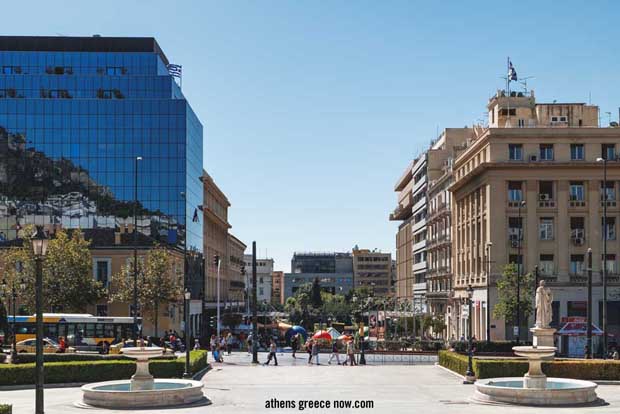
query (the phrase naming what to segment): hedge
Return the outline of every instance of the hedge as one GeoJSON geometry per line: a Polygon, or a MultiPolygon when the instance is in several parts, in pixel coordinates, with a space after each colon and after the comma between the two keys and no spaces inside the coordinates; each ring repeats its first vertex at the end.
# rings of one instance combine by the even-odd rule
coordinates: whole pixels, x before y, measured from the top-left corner
{"type": "MultiPolygon", "coordinates": [[[[560,359],[542,363],[542,370],[549,377],[568,378],[588,380],[620,380],[620,361],[612,360],[591,360],[560,359]]],[[[486,359],[474,358],[472,364],[477,378],[510,377],[521,377],[527,372],[529,363],[522,359],[486,359]]],[[[439,351],[439,364],[464,376],[467,369],[467,356],[448,351],[439,351]]]]}
{"type": "MultiPolygon", "coordinates": [[[[44,362],[57,362],[80,361],[99,361],[122,360],[127,360],[131,361],[132,359],[124,355],[120,354],[107,355],[97,354],[66,353],[65,353],[49,353],[44,355],[44,362]]],[[[17,355],[17,363],[32,363],[36,362],[36,354],[32,353],[21,353],[17,355]]],[[[168,355],[157,357],[154,359],[161,359],[172,360],[177,358],[172,355],[168,355]]]]}
{"type": "MultiPolygon", "coordinates": [[[[79,383],[96,382],[112,380],[127,379],[135,372],[135,362],[131,360],[114,360],[52,362],[44,364],[45,376],[45,383],[70,383],[75,382],[79,383]]],[[[0,365],[0,385],[25,385],[34,383],[35,367],[35,363],[0,365]]],[[[184,357],[174,359],[161,359],[153,361],[149,365],[151,373],[156,377],[180,378],[184,371],[184,357]]],[[[207,351],[191,351],[190,356],[190,369],[193,374],[207,367],[207,351]]]]}
{"type": "MultiPolygon", "coordinates": [[[[518,345],[516,342],[512,341],[494,341],[490,342],[482,341],[474,341],[473,346],[476,352],[508,353],[512,354],[512,348],[518,345]]],[[[449,343],[451,348],[458,352],[465,353],[468,351],[468,342],[464,341],[453,341],[449,343]]],[[[519,345],[527,345],[531,345],[531,343],[525,342],[521,342],[519,345]]]]}
{"type": "Polygon", "coordinates": [[[12,414],[12,405],[0,404],[0,414],[12,414]]]}

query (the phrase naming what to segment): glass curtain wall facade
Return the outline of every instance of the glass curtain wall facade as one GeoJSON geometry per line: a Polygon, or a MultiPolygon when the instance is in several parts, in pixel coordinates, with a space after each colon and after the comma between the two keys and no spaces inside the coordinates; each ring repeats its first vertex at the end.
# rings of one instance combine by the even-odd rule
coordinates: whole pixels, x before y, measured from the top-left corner
{"type": "Polygon", "coordinates": [[[188,267],[194,297],[198,298],[201,289],[202,237],[201,209],[203,202],[201,177],[203,163],[202,126],[167,69],[168,60],[153,38],[72,38],[0,37],[0,246],[13,244],[23,236],[20,231],[27,224],[43,225],[51,234],[59,228],[81,229],[95,246],[117,245],[132,247],[134,191],[137,186],[139,245],[144,246],[156,243],[195,252],[191,256],[197,260],[188,267]],[[136,173],[136,157],[142,157],[136,173]]]}

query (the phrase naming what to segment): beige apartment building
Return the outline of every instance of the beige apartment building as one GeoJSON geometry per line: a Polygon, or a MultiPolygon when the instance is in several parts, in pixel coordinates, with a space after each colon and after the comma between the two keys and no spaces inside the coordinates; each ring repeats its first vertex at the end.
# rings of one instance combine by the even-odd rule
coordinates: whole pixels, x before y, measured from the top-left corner
{"type": "Polygon", "coordinates": [[[246,288],[245,275],[241,273],[244,266],[244,253],[247,245],[233,235],[229,233],[228,236],[228,266],[230,281],[228,300],[234,307],[240,307],[243,309],[245,298],[245,286],[246,288]]]}
{"type": "Polygon", "coordinates": [[[390,253],[383,253],[355,247],[352,251],[353,263],[353,287],[368,286],[372,287],[374,294],[382,296],[390,296],[392,293],[392,261],[390,253]]]}
{"type": "MultiPolygon", "coordinates": [[[[586,292],[586,252],[591,247],[593,254],[594,292],[593,320],[600,327],[602,303],[601,270],[604,262],[607,267],[610,299],[608,310],[610,332],[619,335],[620,326],[617,316],[620,312],[618,262],[620,251],[616,227],[620,214],[618,199],[618,183],[620,179],[620,164],[611,161],[607,165],[607,188],[603,189],[603,163],[596,158],[615,159],[620,145],[620,128],[598,126],[599,107],[580,103],[536,103],[534,93],[515,92],[509,97],[501,90],[488,103],[489,127],[475,127],[473,134],[454,161],[451,203],[454,300],[446,315],[453,321],[453,336],[467,335],[466,313],[463,300],[468,284],[474,288],[473,333],[479,339],[486,338],[486,316],[497,301],[496,281],[507,263],[522,263],[522,273],[534,271],[537,265],[540,276],[554,292],[553,325],[557,327],[562,317],[585,316],[586,292]],[[490,307],[487,301],[487,268],[490,264],[490,307]],[[603,230],[602,217],[605,201],[608,213],[607,228],[603,230]],[[607,236],[607,257],[603,257],[603,234],[607,236]],[[606,192],[607,202],[602,198],[606,192]]],[[[490,316],[491,339],[513,339],[515,327],[490,316]]],[[[522,319],[521,337],[526,338],[533,323],[522,319]]],[[[534,295],[533,291],[522,294],[534,295]]]]}
{"type": "Polygon", "coordinates": [[[220,257],[220,303],[227,302],[231,279],[229,273],[228,248],[229,242],[228,231],[231,227],[228,221],[228,210],[230,203],[225,195],[207,172],[203,171],[204,204],[203,208],[204,216],[203,233],[205,260],[205,306],[210,309],[216,308],[217,292],[217,267],[214,261],[216,255],[220,257]]]}
{"type": "Polygon", "coordinates": [[[470,128],[448,128],[433,142],[427,153],[428,171],[428,187],[427,191],[428,207],[428,215],[426,220],[427,230],[427,288],[426,297],[429,313],[436,317],[443,317],[448,327],[445,332],[436,332],[434,334],[449,338],[451,333],[449,327],[452,322],[447,314],[448,306],[451,301],[452,283],[453,276],[452,265],[451,208],[451,194],[448,190],[453,181],[452,167],[458,151],[462,150],[466,141],[471,138],[474,131],[470,128]]]}
{"type": "MultiPolygon", "coordinates": [[[[133,249],[126,246],[107,246],[105,247],[95,247],[91,248],[93,264],[93,277],[102,283],[104,287],[109,288],[113,275],[120,273],[123,267],[130,263],[133,256],[133,249]]],[[[173,302],[161,307],[159,311],[158,324],[158,332],[154,332],[154,326],[149,317],[143,318],[143,335],[158,335],[167,330],[176,330],[180,332],[183,319],[183,301],[180,297],[178,302],[173,302]]],[[[97,316],[125,316],[132,315],[130,303],[118,302],[109,302],[107,296],[86,311],[91,314],[97,316]]],[[[177,277],[179,285],[183,285],[183,252],[176,249],[168,249],[172,259],[172,266],[170,270],[170,277],[177,277]]],[[[199,317],[201,313],[200,308],[201,303],[198,299],[193,305],[190,314],[193,322],[192,332],[199,332],[200,324],[199,317]]],[[[138,261],[144,260],[149,248],[142,246],[137,251],[138,261]]]]}

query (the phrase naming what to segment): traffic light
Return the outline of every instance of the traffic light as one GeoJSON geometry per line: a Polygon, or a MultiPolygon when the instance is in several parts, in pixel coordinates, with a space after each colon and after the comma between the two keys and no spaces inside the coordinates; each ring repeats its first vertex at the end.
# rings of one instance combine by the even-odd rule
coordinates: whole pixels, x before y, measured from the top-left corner
{"type": "Polygon", "coordinates": [[[220,257],[219,255],[214,255],[213,262],[214,266],[218,267],[217,266],[219,265],[220,257]]]}
{"type": "Polygon", "coordinates": [[[211,316],[209,319],[209,326],[214,329],[216,328],[217,324],[217,317],[215,316],[211,316]]]}
{"type": "Polygon", "coordinates": [[[245,264],[243,264],[241,265],[241,269],[240,271],[241,275],[246,275],[246,273],[245,264]]]}

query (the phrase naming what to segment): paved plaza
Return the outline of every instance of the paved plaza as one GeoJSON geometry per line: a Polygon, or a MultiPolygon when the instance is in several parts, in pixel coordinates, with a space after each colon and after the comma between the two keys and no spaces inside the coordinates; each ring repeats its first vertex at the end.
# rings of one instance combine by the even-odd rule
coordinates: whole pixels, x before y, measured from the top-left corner
{"type": "MultiPolygon", "coordinates": [[[[178,409],[157,410],[166,413],[238,413],[275,412],[280,413],[299,412],[299,400],[329,401],[333,405],[335,400],[372,401],[373,409],[304,409],[303,412],[328,412],[431,413],[496,413],[499,407],[475,404],[468,400],[474,389],[471,385],[463,385],[460,378],[437,366],[429,364],[343,367],[336,365],[326,365],[327,358],[321,355],[321,366],[308,366],[306,354],[301,354],[299,359],[293,360],[290,354],[279,354],[280,366],[251,366],[251,356],[245,353],[237,353],[225,359],[224,363],[214,363],[212,369],[202,379],[205,384],[205,394],[211,402],[208,406],[178,409]],[[282,401],[295,401],[295,408],[265,408],[266,402],[273,398],[282,401]]],[[[597,393],[607,404],[599,406],[574,408],[501,407],[502,412],[517,413],[560,412],[565,413],[620,413],[620,385],[600,385],[597,393]]],[[[46,413],[120,413],[128,411],[119,411],[78,408],[73,404],[81,398],[80,387],[70,388],[50,388],[46,390],[46,413]]],[[[15,390],[11,391],[0,391],[0,403],[12,403],[16,414],[33,413],[34,390],[15,390]]],[[[264,362],[267,354],[260,354],[259,359],[264,362]]]]}

